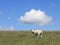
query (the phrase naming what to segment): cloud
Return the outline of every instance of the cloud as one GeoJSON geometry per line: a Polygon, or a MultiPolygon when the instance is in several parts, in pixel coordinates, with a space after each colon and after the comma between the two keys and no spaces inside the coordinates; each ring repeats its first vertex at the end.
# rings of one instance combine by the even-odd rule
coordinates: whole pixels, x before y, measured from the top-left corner
{"type": "Polygon", "coordinates": [[[0,15],[2,15],[2,11],[0,11],[0,15]]]}
{"type": "Polygon", "coordinates": [[[14,30],[14,27],[12,26],[11,25],[9,29],[11,30],[14,30]]]}
{"type": "Polygon", "coordinates": [[[52,7],[56,7],[56,4],[52,2],[53,3],[50,3],[51,8],[52,7]]]}
{"type": "Polygon", "coordinates": [[[1,24],[0,26],[0,30],[2,28],[1,24]]]}
{"type": "Polygon", "coordinates": [[[0,31],[13,31],[14,29],[14,27],[12,26],[6,27],[0,26],[0,31]]]}
{"type": "Polygon", "coordinates": [[[51,24],[52,22],[52,17],[45,14],[45,12],[40,10],[31,9],[30,11],[26,12],[24,16],[20,16],[19,19],[20,22],[25,23],[31,24],[35,24],[43,26],[44,25],[51,24]]]}
{"type": "Polygon", "coordinates": [[[4,29],[6,31],[13,31],[15,29],[13,28],[15,27],[11,26],[4,29]]]}
{"type": "Polygon", "coordinates": [[[11,17],[8,17],[8,20],[11,20],[11,17]]]}

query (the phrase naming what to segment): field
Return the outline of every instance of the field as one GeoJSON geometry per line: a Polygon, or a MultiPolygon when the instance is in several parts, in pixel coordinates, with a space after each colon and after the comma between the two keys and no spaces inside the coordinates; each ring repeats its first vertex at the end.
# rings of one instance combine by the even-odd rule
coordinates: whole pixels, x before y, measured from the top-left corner
{"type": "Polygon", "coordinates": [[[44,31],[43,38],[42,39],[34,37],[32,33],[29,31],[0,31],[0,45],[60,45],[60,31],[44,31]]]}

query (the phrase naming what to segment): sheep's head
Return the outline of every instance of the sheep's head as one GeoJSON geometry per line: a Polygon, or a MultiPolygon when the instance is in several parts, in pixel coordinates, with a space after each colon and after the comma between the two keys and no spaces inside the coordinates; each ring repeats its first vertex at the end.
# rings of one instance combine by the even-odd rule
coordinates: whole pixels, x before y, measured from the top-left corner
{"type": "Polygon", "coordinates": [[[31,31],[34,32],[36,30],[32,29],[31,31]]]}
{"type": "Polygon", "coordinates": [[[33,29],[31,30],[34,35],[34,33],[35,29],[34,31],[33,29]]]}

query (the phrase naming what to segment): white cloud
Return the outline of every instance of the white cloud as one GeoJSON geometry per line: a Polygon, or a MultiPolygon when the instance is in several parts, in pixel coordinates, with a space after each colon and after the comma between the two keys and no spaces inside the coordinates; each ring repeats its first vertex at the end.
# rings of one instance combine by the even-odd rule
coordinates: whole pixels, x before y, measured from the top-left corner
{"type": "Polygon", "coordinates": [[[30,11],[26,12],[24,16],[20,16],[19,21],[23,23],[27,23],[36,24],[43,26],[44,25],[51,24],[52,22],[52,17],[45,14],[45,12],[40,10],[31,9],[30,11]]]}
{"type": "Polygon", "coordinates": [[[11,20],[11,17],[8,17],[8,20],[11,20]]]}
{"type": "Polygon", "coordinates": [[[12,26],[11,25],[9,29],[11,30],[14,30],[14,27],[12,26]]]}
{"type": "Polygon", "coordinates": [[[15,29],[13,28],[15,27],[11,26],[4,29],[6,31],[13,31],[15,29]]]}
{"type": "Polygon", "coordinates": [[[52,2],[53,3],[50,3],[51,8],[52,7],[56,7],[56,4],[52,2]]]}
{"type": "Polygon", "coordinates": [[[0,30],[2,27],[3,26],[0,26],[0,30]]]}
{"type": "Polygon", "coordinates": [[[8,31],[10,29],[6,28],[5,27],[4,31],[8,31]]]}
{"type": "Polygon", "coordinates": [[[2,11],[0,11],[0,15],[2,15],[2,11]]]}
{"type": "Polygon", "coordinates": [[[14,27],[13,26],[5,27],[0,26],[0,31],[13,31],[14,29],[14,27]]]}

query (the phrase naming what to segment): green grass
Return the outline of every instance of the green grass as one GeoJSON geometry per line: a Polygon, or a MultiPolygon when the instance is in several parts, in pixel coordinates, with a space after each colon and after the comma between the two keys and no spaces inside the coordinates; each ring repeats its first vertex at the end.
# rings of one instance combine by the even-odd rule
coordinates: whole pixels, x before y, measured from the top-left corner
{"type": "Polygon", "coordinates": [[[34,37],[32,33],[28,31],[0,31],[0,45],[60,45],[60,31],[49,31],[51,32],[48,31],[44,32],[43,37],[42,39],[34,37]]]}

